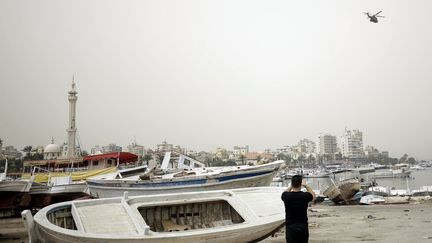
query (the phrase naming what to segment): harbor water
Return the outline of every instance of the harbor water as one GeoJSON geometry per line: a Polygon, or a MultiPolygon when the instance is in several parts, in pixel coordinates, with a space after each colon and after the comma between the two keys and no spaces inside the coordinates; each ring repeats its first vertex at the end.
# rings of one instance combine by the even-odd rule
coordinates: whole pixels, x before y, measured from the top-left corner
{"type": "MultiPolygon", "coordinates": [[[[415,190],[419,189],[423,186],[432,186],[432,168],[428,168],[424,170],[413,170],[408,178],[380,178],[374,179],[378,186],[388,187],[392,189],[401,190],[415,190]]],[[[315,190],[320,190],[321,192],[327,188],[333,181],[338,181],[342,180],[346,178],[354,178],[357,176],[351,172],[343,172],[335,175],[330,178],[305,178],[308,184],[315,190]]],[[[291,180],[285,180],[282,182],[275,182],[271,185],[276,186],[288,187],[291,180]]],[[[374,177],[374,173],[369,173],[360,176],[367,181],[373,181],[374,177]]]]}

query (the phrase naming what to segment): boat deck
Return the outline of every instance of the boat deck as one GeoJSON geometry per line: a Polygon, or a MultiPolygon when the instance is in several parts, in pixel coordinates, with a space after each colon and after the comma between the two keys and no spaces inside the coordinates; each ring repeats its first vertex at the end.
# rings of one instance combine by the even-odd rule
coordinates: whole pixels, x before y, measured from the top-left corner
{"type": "Polygon", "coordinates": [[[75,207],[81,221],[83,231],[88,232],[99,234],[109,233],[122,234],[126,234],[126,235],[138,233],[127,211],[122,204],[116,203],[105,203],[107,204],[96,205],[98,206],[92,205],[77,207],[75,207]]]}

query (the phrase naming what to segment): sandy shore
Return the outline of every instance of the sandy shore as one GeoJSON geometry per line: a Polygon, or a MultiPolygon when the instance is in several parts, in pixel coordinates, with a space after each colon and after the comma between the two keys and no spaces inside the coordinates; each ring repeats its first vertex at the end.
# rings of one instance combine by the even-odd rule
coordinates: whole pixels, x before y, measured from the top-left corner
{"type": "MultiPolygon", "coordinates": [[[[325,242],[376,242],[401,243],[410,242],[415,243],[424,242],[428,242],[432,243],[432,202],[426,202],[421,204],[387,205],[381,205],[365,206],[361,205],[351,206],[328,206],[318,205],[312,207],[312,212],[308,212],[310,227],[310,243],[325,242]]],[[[276,237],[267,238],[264,242],[285,242],[283,231],[276,237]]]]}
{"type": "MultiPolygon", "coordinates": [[[[360,206],[362,205],[350,206],[337,206],[315,205],[308,211],[310,226],[310,243],[323,242],[385,242],[391,243],[395,242],[399,243],[410,242],[414,243],[427,242],[432,243],[432,202],[426,202],[419,204],[389,205],[360,206]]],[[[15,219],[0,219],[0,242],[27,242],[27,238],[22,221],[19,218],[15,219]]],[[[262,242],[268,243],[285,242],[284,236],[284,232],[278,232],[275,237],[270,237],[262,242]]]]}

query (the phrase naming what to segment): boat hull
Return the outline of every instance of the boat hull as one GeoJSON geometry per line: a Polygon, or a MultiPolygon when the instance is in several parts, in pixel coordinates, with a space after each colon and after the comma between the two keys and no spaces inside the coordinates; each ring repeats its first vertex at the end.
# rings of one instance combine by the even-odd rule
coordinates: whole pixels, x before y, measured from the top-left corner
{"type": "Polygon", "coordinates": [[[123,195],[125,191],[128,191],[129,195],[134,196],[152,195],[185,192],[205,191],[214,190],[220,190],[238,188],[252,187],[269,186],[277,172],[277,170],[266,174],[248,177],[244,178],[227,180],[220,182],[210,182],[192,185],[178,186],[152,187],[140,187],[136,184],[132,187],[120,187],[106,186],[102,183],[98,184],[91,180],[87,180],[87,185],[90,191],[90,195],[99,198],[119,197],[123,195]]]}
{"type": "Polygon", "coordinates": [[[22,180],[7,180],[5,181],[0,181],[0,192],[25,192],[29,191],[29,190],[31,186],[31,182],[22,180]]]}
{"type": "Polygon", "coordinates": [[[17,209],[24,208],[28,207],[31,201],[31,196],[26,192],[14,192],[7,191],[3,192],[0,192],[0,209],[17,209]]]}
{"type": "Polygon", "coordinates": [[[40,210],[33,218],[29,211],[24,211],[22,215],[32,242],[71,242],[94,243],[98,242],[111,243],[141,242],[141,243],[216,242],[233,243],[251,242],[264,239],[284,225],[285,216],[283,203],[280,198],[284,188],[265,187],[263,188],[248,188],[216,191],[181,193],[135,197],[112,198],[65,202],[51,205],[40,210]],[[175,218],[181,219],[182,225],[194,225],[187,230],[170,230],[164,226],[155,228],[156,222],[163,222],[168,217],[169,221],[175,218]],[[228,220],[229,224],[219,224],[228,220]]]}
{"type": "Polygon", "coordinates": [[[206,233],[187,236],[182,236],[174,235],[170,237],[165,237],[138,239],[129,238],[127,239],[104,239],[92,237],[81,237],[83,236],[76,237],[65,234],[60,234],[47,228],[38,225],[36,229],[40,242],[45,243],[102,243],[169,243],[216,243],[220,242],[229,243],[242,243],[253,242],[265,238],[269,236],[284,225],[284,220],[279,220],[279,221],[248,228],[241,228],[230,230],[226,230],[213,233],[206,233]]]}
{"type": "Polygon", "coordinates": [[[51,204],[60,202],[74,200],[82,197],[89,196],[85,192],[87,187],[84,181],[81,183],[75,183],[64,185],[55,185],[47,187],[44,190],[40,189],[36,189],[34,192],[30,191],[31,200],[30,204],[31,208],[41,208],[47,206],[51,204]]]}
{"type": "Polygon", "coordinates": [[[283,161],[276,161],[271,163],[267,164],[250,167],[236,167],[208,168],[205,170],[192,171],[193,175],[175,177],[176,174],[171,173],[151,180],[119,179],[110,180],[104,179],[88,179],[86,183],[92,197],[100,198],[118,197],[123,195],[126,190],[132,196],[136,196],[162,194],[182,192],[187,192],[230,189],[237,188],[269,186],[283,164],[283,161]]]}
{"type": "Polygon", "coordinates": [[[237,179],[228,180],[221,182],[212,182],[193,185],[181,186],[151,187],[120,187],[106,186],[103,184],[94,183],[91,179],[87,181],[87,185],[90,191],[91,196],[99,198],[119,197],[123,195],[125,191],[128,191],[129,195],[134,196],[150,195],[183,192],[205,191],[214,190],[219,190],[239,188],[254,187],[269,186],[277,172],[277,170],[266,174],[237,179]]]}
{"type": "Polygon", "coordinates": [[[344,203],[344,202],[348,204],[351,200],[354,195],[360,190],[360,183],[356,180],[352,179],[348,179],[337,183],[332,185],[326,189],[323,193],[326,196],[335,203],[338,204],[344,203]]]}
{"type": "Polygon", "coordinates": [[[406,170],[398,170],[396,171],[390,170],[388,171],[376,171],[373,175],[373,177],[378,179],[381,178],[405,178],[410,176],[411,172],[412,171],[406,170]]]}

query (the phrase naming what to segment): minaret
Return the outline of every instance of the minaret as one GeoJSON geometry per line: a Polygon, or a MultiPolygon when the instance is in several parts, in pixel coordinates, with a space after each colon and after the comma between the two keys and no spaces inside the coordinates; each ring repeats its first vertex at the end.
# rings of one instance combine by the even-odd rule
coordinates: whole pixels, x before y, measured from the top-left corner
{"type": "Polygon", "coordinates": [[[66,130],[68,133],[68,145],[67,158],[72,158],[76,157],[75,151],[76,151],[76,120],[76,103],[78,98],[77,96],[77,92],[75,86],[74,77],[73,75],[72,85],[72,89],[68,92],[69,108],[69,126],[66,130]]]}

